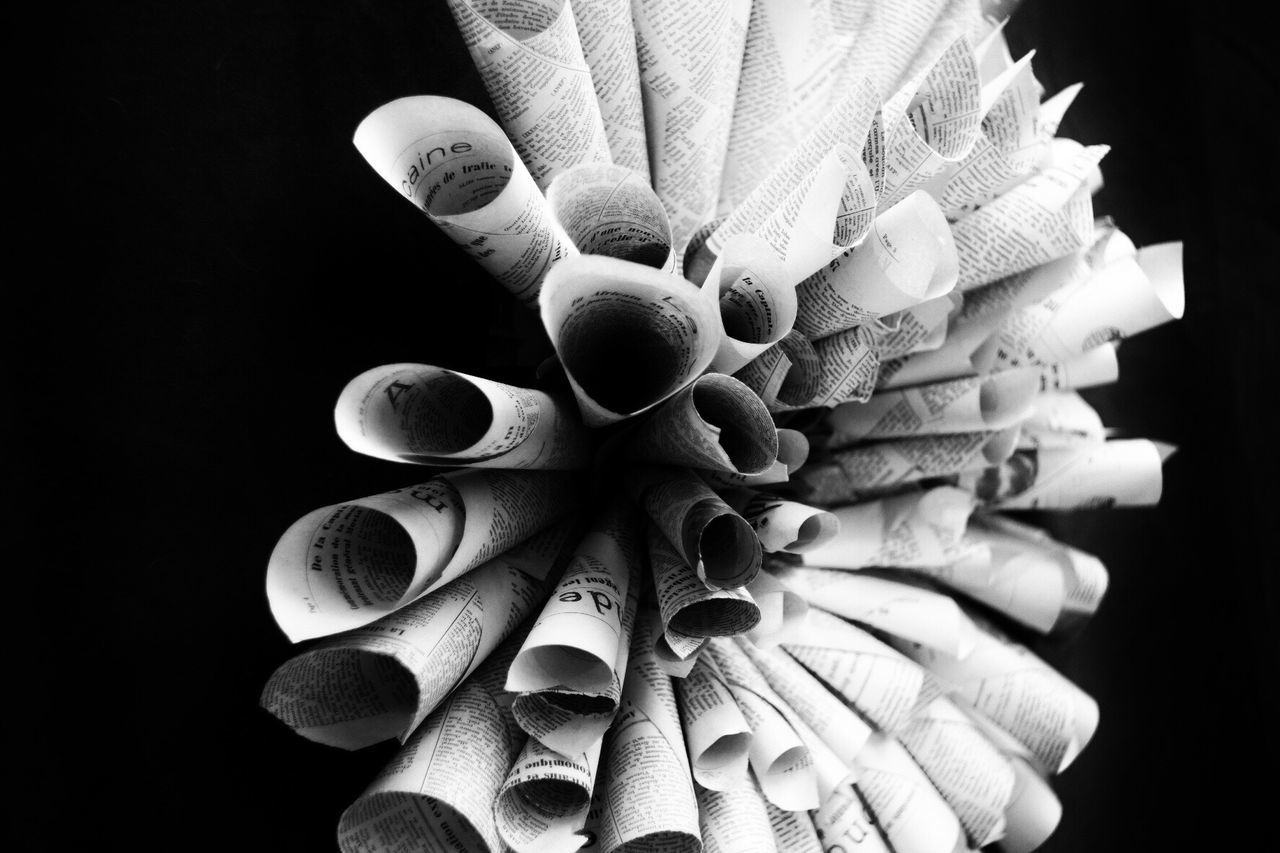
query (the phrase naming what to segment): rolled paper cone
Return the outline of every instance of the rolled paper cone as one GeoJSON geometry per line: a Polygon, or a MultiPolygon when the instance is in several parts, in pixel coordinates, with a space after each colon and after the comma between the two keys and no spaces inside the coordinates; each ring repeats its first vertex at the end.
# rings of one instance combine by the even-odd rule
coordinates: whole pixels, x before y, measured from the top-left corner
{"type": "Polygon", "coordinates": [[[810,611],[806,622],[782,647],[784,651],[841,696],[879,729],[893,733],[906,723],[912,710],[921,699],[925,675],[920,666],[860,628],[824,610],[815,608],[810,611]]]}
{"type": "Polygon", "coordinates": [[[812,339],[818,339],[926,301],[940,297],[953,288],[956,281],[956,252],[950,229],[936,202],[926,193],[919,190],[876,218],[867,239],[798,285],[799,309],[794,327],[812,339]]]}
{"type": "Polygon", "coordinates": [[[503,841],[516,853],[552,853],[577,849],[581,844],[580,830],[585,826],[597,774],[602,744],[599,738],[582,753],[561,754],[530,738],[508,773],[493,803],[496,827],[503,841]]]}
{"type": "Polygon", "coordinates": [[[938,350],[946,340],[950,318],[958,316],[964,301],[964,295],[954,290],[939,297],[882,317],[875,321],[877,353],[883,362],[914,353],[938,350]]]}
{"type": "Polygon", "coordinates": [[[1031,415],[1022,422],[1018,448],[1077,446],[1083,444],[1095,444],[1105,441],[1106,431],[1099,414],[1077,393],[1057,391],[1043,393],[1036,396],[1031,415]]]}
{"type": "Polygon", "coordinates": [[[685,280],[651,268],[603,256],[579,256],[557,265],[549,275],[540,298],[542,320],[555,347],[588,426],[601,426],[628,418],[652,408],[694,380],[708,367],[719,345],[719,321],[713,286],[700,289],[685,280]]]}
{"type": "Polygon", "coordinates": [[[861,326],[822,339],[813,345],[821,366],[821,376],[818,390],[808,405],[830,406],[849,401],[866,402],[874,392],[878,376],[880,361],[874,332],[870,326],[861,326]]]}
{"type": "Polygon", "coordinates": [[[403,742],[461,681],[479,666],[544,595],[575,525],[565,523],[535,537],[415,603],[368,626],[333,637],[280,665],[265,685],[260,702],[264,708],[306,739],[346,749],[356,749],[398,736],[403,742]]]}
{"type": "Polygon", "coordinates": [[[762,553],[758,539],[748,523],[692,473],[673,469],[654,469],[647,472],[636,472],[629,484],[637,500],[680,555],[695,571],[704,584],[713,589],[730,589],[747,585],[759,572],[762,561],[762,553]]]}
{"type": "Polygon", "coordinates": [[[708,589],[660,531],[651,525],[648,538],[649,557],[654,579],[662,629],[665,635],[667,649],[683,661],[700,650],[704,638],[740,634],[752,629],[761,621],[761,608],[745,588],[720,590],[708,589]]]}
{"type": "Polygon", "coordinates": [[[585,59],[589,67],[613,162],[636,172],[648,186],[650,179],[634,26],[628,0],[570,0],[585,59]]]}
{"type": "Polygon", "coordinates": [[[754,781],[729,791],[700,788],[697,793],[700,832],[703,843],[703,853],[777,853],[764,798],[754,781]]]}
{"type": "Polygon", "coordinates": [[[407,198],[499,282],[527,305],[535,305],[541,284],[553,263],[576,252],[569,238],[555,222],[544,197],[499,126],[477,108],[453,99],[434,96],[415,96],[389,102],[368,115],[357,128],[353,141],[356,148],[382,178],[407,198]]]}
{"type": "Polygon", "coordinates": [[[683,728],[683,736],[688,749],[694,779],[705,789],[724,791],[743,788],[748,779],[748,754],[752,732],[722,675],[709,655],[699,655],[687,677],[674,681],[683,728]]]}
{"type": "Polygon", "coordinates": [[[871,736],[867,745],[857,758],[857,785],[892,849],[898,853],[955,853],[966,848],[963,830],[958,819],[927,777],[898,742],[889,736],[877,733],[871,736]]]}
{"type": "Polygon", "coordinates": [[[1095,219],[1095,239],[1086,256],[1091,269],[1099,270],[1117,260],[1128,257],[1133,257],[1138,251],[1136,246],[1128,235],[1116,226],[1111,217],[1107,216],[1095,219]]]}
{"type": "Polygon", "coordinates": [[[777,345],[791,364],[777,392],[777,401],[787,406],[803,406],[808,404],[820,390],[822,378],[822,365],[814,346],[806,336],[794,329],[777,345]]]}
{"type": "Polygon", "coordinates": [[[584,254],[609,256],[669,272],[675,272],[676,259],[667,214],[660,200],[640,174],[624,166],[601,163],[583,163],[558,174],[547,189],[547,200],[556,219],[579,251],[584,254]]]}
{"type": "Polygon", "coordinates": [[[829,442],[832,447],[842,447],[867,439],[880,439],[921,435],[1003,430],[1030,416],[1033,410],[1033,399],[1038,388],[1038,372],[1024,369],[999,373],[985,378],[972,377],[876,394],[866,404],[852,403],[835,407],[824,419],[833,430],[829,442]]]}
{"type": "Polygon", "coordinates": [[[861,573],[805,567],[794,567],[776,573],[779,580],[808,601],[810,605],[929,648],[942,649],[962,660],[974,647],[979,630],[952,597],[915,586],[861,573]]]}
{"type": "Polygon", "coordinates": [[[1015,786],[1013,798],[1006,811],[1006,834],[998,843],[998,849],[1007,853],[1030,853],[1042,845],[1056,829],[1062,817],[1062,805],[1046,781],[1023,759],[1014,756],[1010,758],[1015,774],[1015,786]]]}
{"type": "Polygon", "coordinates": [[[746,589],[760,608],[761,616],[759,623],[746,633],[748,639],[761,648],[768,648],[789,640],[802,630],[809,614],[809,605],[804,599],[768,572],[761,572],[746,589]]]}
{"type": "Polygon", "coordinates": [[[711,369],[730,375],[781,340],[793,327],[797,309],[796,291],[785,268],[768,245],[753,235],[744,234],[732,238],[727,242],[708,275],[715,283],[719,297],[720,316],[724,335],[711,369]]]}
{"type": "Polygon", "coordinates": [[[610,162],[609,144],[569,0],[511,3],[487,0],[447,0],[450,10],[503,124],[539,186],[545,189],[558,172],[582,162],[610,162]]]}
{"type": "Polygon", "coordinates": [[[804,464],[809,454],[809,441],[802,432],[780,427],[777,431],[779,446],[778,458],[771,467],[759,475],[741,475],[722,472],[700,471],[699,476],[713,488],[745,486],[753,487],[779,484],[788,482],[790,476],[804,464]]]}
{"type": "Polygon", "coordinates": [[[1030,348],[1036,360],[1043,362],[1064,361],[1102,344],[1132,336],[1182,316],[1185,306],[1180,243],[1166,243],[1141,249],[1133,258],[1122,258],[1107,265],[1066,298],[1030,348]]]}
{"type": "Polygon", "coordinates": [[[1045,391],[1061,391],[1096,387],[1113,383],[1119,379],[1119,367],[1115,342],[1105,342],[1081,354],[1061,362],[1040,366],[1040,388],[1045,391]]]}
{"type": "Polygon", "coordinates": [[[737,489],[723,495],[727,503],[746,519],[756,532],[764,552],[804,553],[825,544],[839,533],[839,520],[830,512],[748,489],[737,489]]]}
{"type": "Polygon", "coordinates": [[[589,463],[593,447],[589,432],[583,428],[574,407],[537,390],[520,388],[433,366],[414,364],[395,364],[374,368],[351,380],[341,394],[335,408],[335,422],[339,436],[352,450],[382,459],[428,465],[459,465],[478,467],[556,469],[581,469],[589,463]]]}
{"type": "Polygon", "coordinates": [[[449,473],[417,485],[318,509],[295,522],[278,541],[268,564],[266,583],[271,610],[282,630],[295,642],[335,633],[368,624],[422,597],[523,541],[575,509],[579,500],[573,477],[567,473],[470,470],[449,473]]]}
{"type": "Polygon", "coordinates": [[[743,383],[729,376],[713,373],[702,376],[664,403],[637,428],[626,453],[633,460],[750,475],[762,474],[778,460],[778,433],[770,414],[758,397],[743,383]]]}
{"type": "Polygon", "coordinates": [[[889,848],[877,824],[877,819],[868,812],[863,798],[853,784],[847,784],[836,789],[817,811],[812,812],[815,826],[829,850],[857,851],[857,853],[889,853],[889,848]]]}
{"type": "Polygon", "coordinates": [[[823,853],[822,841],[808,813],[783,810],[766,801],[766,808],[775,843],[779,851],[784,850],[790,853],[823,853]]]}
{"type": "Polygon", "coordinates": [[[1073,509],[1121,506],[1150,506],[1158,503],[1162,490],[1162,450],[1156,444],[1143,438],[1072,446],[1018,451],[999,464],[961,475],[959,486],[971,491],[980,502],[1004,509],[1073,509]]]}
{"type": "Polygon", "coordinates": [[[805,565],[844,569],[857,569],[872,566],[892,566],[915,567],[948,564],[966,551],[961,539],[975,505],[973,497],[962,490],[944,486],[922,492],[916,492],[833,509],[839,524],[839,534],[822,545],[806,552],[801,557],[805,565]]]}
{"type": "Polygon", "coordinates": [[[405,831],[432,853],[447,853],[458,845],[485,853],[501,853],[504,846],[496,828],[491,805],[512,762],[517,758],[525,740],[503,700],[502,685],[509,662],[524,638],[518,631],[487,659],[478,671],[451,694],[450,699],[418,727],[389,765],[342,815],[338,827],[338,844],[342,853],[394,848],[399,833],[405,831]],[[455,783],[460,774],[466,774],[469,782],[463,787],[455,783]],[[464,730],[468,737],[454,736],[464,730]]]}

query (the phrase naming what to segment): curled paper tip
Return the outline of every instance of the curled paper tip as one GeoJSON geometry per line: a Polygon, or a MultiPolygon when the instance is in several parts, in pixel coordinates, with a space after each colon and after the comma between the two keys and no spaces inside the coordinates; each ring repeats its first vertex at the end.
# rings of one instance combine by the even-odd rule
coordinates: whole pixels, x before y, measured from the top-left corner
{"type": "Polygon", "coordinates": [[[1185,310],[1185,291],[1183,275],[1183,244],[1179,242],[1168,242],[1140,248],[1136,254],[1137,263],[1150,280],[1156,295],[1172,319],[1181,319],[1185,310]]]}
{"type": "Polygon", "coordinates": [[[1177,452],[1179,448],[1173,444],[1156,441],[1152,441],[1159,455],[1161,463],[1165,463],[1177,452]]]}

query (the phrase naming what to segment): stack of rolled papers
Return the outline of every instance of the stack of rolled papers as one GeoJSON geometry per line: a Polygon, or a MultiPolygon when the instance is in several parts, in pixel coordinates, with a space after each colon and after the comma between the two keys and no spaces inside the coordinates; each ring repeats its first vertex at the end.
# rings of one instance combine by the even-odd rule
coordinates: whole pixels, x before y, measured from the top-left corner
{"type": "Polygon", "coordinates": [[[1019,642],[1075,627],[1097,609],[1109,580],[1101,561],[1020,520],[1020,511],[1153,505],[1171,447],[1143,439],[1114,439],[1078,390],[1118,380],[1117,342],[1183,313],[1180,244],[1138,247],[1091,207],[1106,149],[1055,136],[1078,85],[1045,97],[1028,55],[1016,59],[977,1],[448,0],[500,119],[445,96],[404,97],[376,109],[356,129],[355,145],[374,170],[468,252],[482,269],[540,316],[557,359],[521,388],[427,364],[387,364],[353,378],[336,402],[337,433],[357,453],[434,468],[403,488],[314,510],[286,530],[270,558],[266,583],[273,616],[292,641],[312,641],[270,677],[261,705],[301,737],[349,750],[396,738],[403,749],[337,821],[342,851],[892,851],[1033,850],[1056,828],[1062,810],[1048,782],[1086,747],[1100,718],[1095,701],[1019,642]]]}

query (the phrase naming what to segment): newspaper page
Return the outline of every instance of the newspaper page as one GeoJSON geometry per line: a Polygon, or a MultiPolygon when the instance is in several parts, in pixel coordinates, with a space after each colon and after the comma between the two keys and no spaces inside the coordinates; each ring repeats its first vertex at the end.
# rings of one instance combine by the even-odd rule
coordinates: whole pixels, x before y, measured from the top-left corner
{"type": "Polygon", "coordinates": [[[811,606],[927,647],[940,649],[959,659],[964,659],[973,648],[979,631],[953,598],[918,587],[866,574],[806,567],[793,567],[777,573],[780,580],[808,601],[811,606]]]}
{"type": "Polygon", "coordinates": [[[650,180],[635,33],[629,0],[570,0],[585,60],[589,68],[613,162],[636,172],[648,185],[650,180]]]}
{"type": "Polygon", "coordinates": [[[877,825],[877,820],[868,811],[864,801],[853,784],[846,784],[838,788],[816,811],[812,812],[814,824],[823,842],[825,851],[847,853],[889,853],[889,849],[877,825]]]}
{"type": "Polygon", "coordinates": [[[660,849],[666,853],[702,853],[698,807],[672,681],[659,666],[652,653],[655,639],[651,620],[642,616],[638,621],[620,711],[606,738],[596,796],[603,810],[598,820],[600,853],[640,849],[660,849]]]}
{"type": "Polygon", "coordinates": [[[958,288],[967,290],[1066,255],[1091,243],[1093,232],[1093,214],[1087,178],[1109,150],[1108,146],[1076,146],[1072,153],[957,222],[952,229],[959,260],[958,288]]]}
{"type": "Polygon", "coordinates": [[[339,436],[351,449],[376,458],[427,465],[485,467],[512,469],[582,469],[589,463],[594,446],[573,405],[537,390],[520,388],[434,366],[403,363],[376,367],[361,374],[345,386],[335,406],[335,421],[339,436]]]}
{"type": "Polygon", "coordinates": [[[470,470],[445,474],[420,484],[313,510],[291,526],[277,543],[269,562],[266,581],[269,604],[279,626],[293,642],[310,639],[365,625],[406,605],[498,555],[576,509],[579,499],[573,476],[559,472],[509,472],[470,470]]]}
{"type": "MultiPolygon", "coordinates": [[[[876,182],[862,155],[869,134],[879,134],[878,114],[881,98],[865,80],[854,86],[794,148],[774,154],[768,173],[746,198],[736,205],[700,250],[703,258],[721,255],[730,237],[752,233],[770,245],[785,264],[791,283],[800,281],[864,239],[871,225],[876,205],[876,182]]],[[[879,148],[879,138],[871,140],[872,148],[879,148]]]]}
{"type": "Polygon", "coordinates": [[[665,209],[649,185],[640,174],[624,166],[602,163],[590,163],[575,166],[557,175],[548,188],[546,198],[556,220],[581,253],[613,257],[674,273],[677,266],[670,227],[665,209]]]}
{"type": "Polygon", "coordinates": [[[722,589],[709,589],[656,526],[650,525],[648,538],[649,560],[653,575],[662,629],[655,638],[655,647],[660,663],[673,663],[689,661],[700,651],[709,637],[742,634],[756,627],[761,622],[761,609],[746,588],[722,589]]]}
{"type": "Polygon", "coordinates": [[[777,461],[778,447],[777,427],[762,401],[742,382],[724,374],[711,373],[701,376],[658,407],[636,430],[628,443],[626,455],[636,461],[752,475],[764,473],[777,461]]]}
{"type": "Polygon", "coordinates": [[[693,777],[703,789],[725,791],[746,787],[748,779],[748,754],[752,731],[736,702],[728,685],[710,655],[699,655],[688,676],[674,681],[684,735],[693,777]]]}
{"type": "Polygon", "coordinates": [[[832,452],[827,460],[808,465],[796,475],[795,485],[798,496],[811,503],[822,505],[840,504],[896,492],[922,481],[980,469],[1009,459],[1017,446],[1021,426],[1016,424],[1003,430],[921,436],[883,441],[832,452]]]}
{"type": "Polygon", "coordinates": [[[971,43],[962,35],[942,52],[927,70],[909,82],[889,99],[884,108],[886,125],[884,189],[880,195],[879,210],[886,211],[915,191],[929,186],[958,167],[973,146],[981,127],[981,82],[971,43]]]}
{"type": "Polygon", "coordinates": [[[338,827],[338,846],[343,853],[390,853],[408,846],[433,853],[500,853],[504,848],[493,819],[493,803],[511,765],[526,739],[515,723],[504,700],[502,687],[506,669],[524,637],[517,631],[420,726],[358,799],[343,812],[338,827]]]}
{"type": "Polygon", "coordinates": [[[553,218],[544,196],[500,127],[481,110],[457,100],[435,96],[415,96],[389,102],[368,115],[357,128],[352,142],[371,167],[525,305],[536,306],[541,283],[555,262],[577,253],[570,240],[553,218]]]}
{"type": "Polygon", "coordinates": [[[917,491],[869,502],[839,507],[832,511],[839,523],[839,533],[826,543],[802,554],[802,564],[837,569],[858,569],[875,566],[922,567],[948,564],[977,550],[963,538],[975,501],[962,490],[944,486],[925,491],[917,491]]]}
{"type": "Polygon", "coordinates": [[[1009,756],[1015,775],[1015,785],[1012,800],[1006,810],[1006,834],[1000,843],[1000,850],[1006,853],[1030,853],[1042,845],[1054,831],[1061,820],[1062,806],[1049,785],[1029,763],[1016,756],[1009,756]]]}
{"type": "Polygon", "coordinates": [[[552,749],[567,755],[579,753],[603,736],[617,711],[641,580],[642,555],[638,519],[630,508],[618,503],[602,512],[575,550],[574,555],[510,667],[506,688],[518,694],[512,707],[517,720],[525,731],[552,749]]]}
{"type": "Polygon", "coordinates": [[[716,639],[710,643],[705,654],[711,657],[730,689],[752,732],[748,754],[749,764],[766,798],[781,808],[792,810],[816,809],[820,802],[817,773],[811,752],[788,717],[791,712],[741,650],[730,640],[716,639]]]}
{"type": "Polygon", "coordinates": [[[306,739],[351,750],[392,738],[404,739],[531,613],[559,569],[576,524],[563,522],[408,606],[362,628],[328,639],[279,666],[265,686],[260,701],[264,708],[306,739]]]}
{"type": "Polygon", "coordinates": [[[799,663],[780,649],[758,649],[754,645],[739,638],[738,645],[794,715],[798,716],[846,766],[845,773],[870,736],[872,729],[854,710],[834,695],[799,663]]]}
{"type": "Polygon", "coordinates": [[[779,448],[777,461],[766,471],[757,475],[746,475],[703,471],[698,473],[707,483],[715,488],[748,487],[760,487],[785,483],[807,462],[810,447],[807,437],[800,431],[779,427],[777,434],[779,448]]]}
{"type": "Polygon", "coordinates": [[[805,626],[783,645],[782,650],[842,697],[880,730],[894,732],[903,726],[919,700],[924,682],[924,671],[915,663],[861,629],[827,611],[813,608],[805,626]]]}
{"type": "Polygon", "coordinates": [[[940,696],[915,713],[910,722],[894,734],[941,794],[958,818],[972,847],[984,847],[1005,834],[1005,812],[1012,799],[1015,785],[1015,773],[1010,763],[963,712],[945,697],[940,696]]]}
{"type": "Polygon", "coordinates": [[[960,473],[957,486],[973,494],[976,500],[990,507],[1004,509],[1051,509],[1058,510],[1156,505],[1159,501],[1163,484],[1162,465],[1175,448],[1145,439],[1129,439],[1060,447],[1019,450],[998,464],[960,473]]]}
{"type": "Polygon", "coordinates": [[[558,172],[583,162],[611,162],[609,144],[570,3],[566,0],[447,0],[452,14],[501,120],[537,184],[544,190],[558,172]]]}
{"type": "Polygon", "coordinates": [[[632,5],[651,174],[654,187],[669,211],[678,254],[682,255],[695,231],[715,216],[750,9],[750,0],[716,0],[706,3],[688,3],[681,0],[633,0],[632,5]]]}
{"type": "Polygon", "coordinates": [[[840,520],[831,512],[764,493],[743,488],[725,492],[721,495],[733,509],[745,518],[755,531],[764,551],[801,554],[822,546],[833,540],[840,530],[840,520]]]}
{"type": "Polygon", "coordinates": [[[749,523],[736,513],[697,476],[686,470],[654,468],[635,472],[630,483],[637,504],[642,507],[687,564],[692,567],[700,580],[711,589],[730,589],[747,585],[759,572],[763,560],[760,543],[749,523]]]}
{"type": "Polygon", "coordinates": [[[934,200],[923,191],[906,196],[899,204],[876,217],[865,240],[804,280],[797,287],[799,306],[795,327],[811,339],[817,339],[869,322],[880,317],[944,295],[956,285],[957,255],[950,228],[934,200]]]}
{"type": "Polygon", "coordinates": [[[552,750],[533,738],[529,738],[505,779],[493,804],[494,819],[498,833],[507,846],[518,853],[569,853],[580,848],[584,839],[582,832],[590,807],[601,751],[601,741],[597,740],[580,753],[562,754],[552,750]]]}
{"type": "Polygon", "coordinates": [[[789,853],[824,853],[822,841],[809,814],[803,811],[789,811],[781,809],[766,801],[766,809],[777,850],[789,853]]]}
{"type": "Polygon", "coordinates": [[[699,808],[699,824],[704,853],[780,853],[775,843],[764,798],[755,782],[729,790],[700,788],[697,793],[699,808]]]}
{"type": "Polygon", "coordinates": [[[891,737],[877,733],[872,735],[857,760],[858,767],[857,786],[875,817],[877,824],[895,853],[953,853],[966,847],[963,831],[958,819],[927,777],[901,745],[891,737]]]}
{"type": "Polygon", "coordinates": [[[900,649],[932,672],[954,691],[956,695],[1027,748],[1050,773],[1059,773],[1071,764],[1096,731],[1099,718],[1097,702],[1023,646],[1006,637],[988,623],[975,631],[973,651],[962,659],[939,649],[895,642],[900,649]]]}
{"type": "Polygon", "coordinates": [[[698,287],[678,277],[645,266],[603,256],[579,256],[555,265],[540,296],[541,316],[588,426],[598,427],[628,418],[647,410],[679,391],[709,366],[719,346],[721,333],[714,284],[698,287]]]}
{"type": "Polygon", "coordinates": [[[742,234],[729,239],[707,275],[716,285],[719,296],[720,317],[724,335],[711,369],[731,375],[778,342],[790,332],[794,324],[798,305],[794,281],[768,244],[751,234],[742,234]]]}

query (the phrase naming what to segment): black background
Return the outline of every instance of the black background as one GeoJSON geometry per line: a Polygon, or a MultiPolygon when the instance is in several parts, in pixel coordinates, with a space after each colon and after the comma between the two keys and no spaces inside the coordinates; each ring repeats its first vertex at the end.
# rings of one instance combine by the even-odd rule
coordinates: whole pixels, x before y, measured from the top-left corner
{"type": "MultiPolygon", "coordinates": [[[[377,104],[406,94],[449,94],[491,109],[443,3],[363,2],[60,4],[55,18],[11,25],[10,39],[36,56],[13,78],[12,177],[38,185],[36,199],[10,208],[13,249],[10,427],[18,514],[9,534],[11,700],[20,715],[11,726],[31,808],[16,809],[11,825],[29,846],[59,849],[112,839],[142,849],[331,850],[338,815],[393,752],[389,745],[349,755],[298,739],[255,706],[262,683],[292,651],[271,620],[262,589],[267,554],[286,525],[313,507],[414,482],[425,474],[347,452],[331,429],[331,405],[346,380],[373,364],[416,360],[520,382],[543,352],[536,325],[365,165],[349,142],[356,123],[377,104]]],[[[1028,0],[1008,27],[1015,54],[1036,47],[1035,71],[1051,92],[1079,79],[1087,84],[1061,131],[1083,142],[1112,144],[1096,209],[1113,215],[1138,244],[1185,239],[1187,319],[1123,344],[1121,384],[1089,394],[1109,425],[1182,446],[1166,468],[1166,494],[1159,509],[1077,513],[1048,520],[1061,537],[1102,557],[1113,586],[1096,619],[1080,634],[1038,648],[1102,704],[1102,727],[1086,752],[1057,782],[1065,819],[1046,851],[1258,846],[1274,800],[1280,678],[1275,530],[1274,436],[1262,426],[1263,401],[1276,390],[1272,299],[1280,267],[1274,108],[1280,89],[1259,13],[1234,4],[1028,0]]]]}

